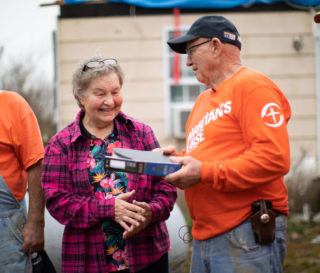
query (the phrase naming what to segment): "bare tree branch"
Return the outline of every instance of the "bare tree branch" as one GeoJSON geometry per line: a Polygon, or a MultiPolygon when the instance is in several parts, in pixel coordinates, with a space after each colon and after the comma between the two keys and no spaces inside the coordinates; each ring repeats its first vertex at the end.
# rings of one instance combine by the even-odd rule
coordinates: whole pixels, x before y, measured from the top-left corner
{"type": "Polygon", "coordinates": [[[15,91],[23,96],[32,108],[38,120],[43,139],[45,144],[55,132],[55,129],[53,115],[53,83],[48,80],[47,77],[42,77],[36,74],[37,68],[32,60],[32,57],[28,58],[20,59],[17,60],[11,59],[5,62],[2,57],[4,48],[0,46],[0,63],[2,68],[0,71],[0,89],[15,91]]]}

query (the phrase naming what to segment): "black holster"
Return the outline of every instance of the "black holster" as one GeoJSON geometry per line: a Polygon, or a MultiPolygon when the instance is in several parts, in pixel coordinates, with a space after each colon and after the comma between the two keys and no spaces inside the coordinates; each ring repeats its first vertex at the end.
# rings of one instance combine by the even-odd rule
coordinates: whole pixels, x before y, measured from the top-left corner
{"type": "Polygon", "coordinates": [[[272,242],[275,238],[275,223],[276,213],[272,209],[271,201],[262,199],[252,203],[252,207],[253,213],[250,219],[252,226],[253,231],[255,235],[257,242],[262,245],[268,244],[272,242]]]}

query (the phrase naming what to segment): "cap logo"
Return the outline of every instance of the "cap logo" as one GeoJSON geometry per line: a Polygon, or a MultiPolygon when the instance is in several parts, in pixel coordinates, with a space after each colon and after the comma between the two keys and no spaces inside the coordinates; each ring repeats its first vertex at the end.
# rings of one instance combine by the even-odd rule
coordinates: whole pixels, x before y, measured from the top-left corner
{"type": "Polygon", "coordinates": [[[224,32],[224,38],[231,39],[229,40],[234,40],[235,42],[236,38],[236,35],[228,32],[224,32]]]}

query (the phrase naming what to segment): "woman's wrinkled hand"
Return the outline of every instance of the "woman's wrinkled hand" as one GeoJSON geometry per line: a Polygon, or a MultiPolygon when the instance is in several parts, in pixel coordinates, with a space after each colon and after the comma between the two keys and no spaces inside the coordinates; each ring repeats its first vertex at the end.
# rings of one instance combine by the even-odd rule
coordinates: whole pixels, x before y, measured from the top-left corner
{"type": "Polygon", "coordinates": [[[133,191],[129,192],[119,195],[115,198],[115,206],[114,210],[115,210],[114,220],[122,226],[126,232],[130,233],[131,232],[136,228],[140,227],[142,223],[146,221],[146,217],[144,215],[146,212],[144,208],[135,204],[133,204],[126,201],[131,198],[135,195],[135,190],[131,190],[133,191]]]}
{"type": "Polygon", "coordinates": [[[135,200],[134,199],[133,204],[138,206],[144,209],[144,213],[141,215],[146,219],[142,221],[141,221],[139,226],[134,226],[131,231],[125,231],[123,235],[123,238],[126,239],[139,232],[148,226],[152,220],[152,210],[149,204],[148,204],[144,202],[139,202],[135,200]]]}

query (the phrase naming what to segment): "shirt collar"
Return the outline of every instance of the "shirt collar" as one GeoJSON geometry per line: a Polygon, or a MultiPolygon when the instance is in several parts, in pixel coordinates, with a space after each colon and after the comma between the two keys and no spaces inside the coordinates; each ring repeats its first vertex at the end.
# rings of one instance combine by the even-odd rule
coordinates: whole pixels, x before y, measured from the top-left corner
{"type": "MultiPolygon", "coordinates": [[[[81,134],[85,137],[89,139],[95,137],[95,136],[90,133],[85,127],[83,124],[83,115],[80,120],[80,126],[81,134]]],[[[117,132],[118,132],[116,124],[115,124],[114,128],[112,132],[109,134],[113,133],[116,137],[117,136],[117,132]]]]}
{"type": "MultiPolygon", "coordinates": [[[[80,110],[77,115],[75,121],[75,126],[73,136],[71,141],[73,142],[77,140],[80,136],[82,136],[86,138],[90,138],[91,134],[86,130],[82,123],[82,120],[84,115],[84,111],[80,110]]],[[[118,132],[122,131],[121,130],[121,126],[126,126],[134,128],[134,123],[132,119],[128,116],[122,112],[120,111],[118,115],[116,116],[115,121],[115,130],[118,132]]]]}

